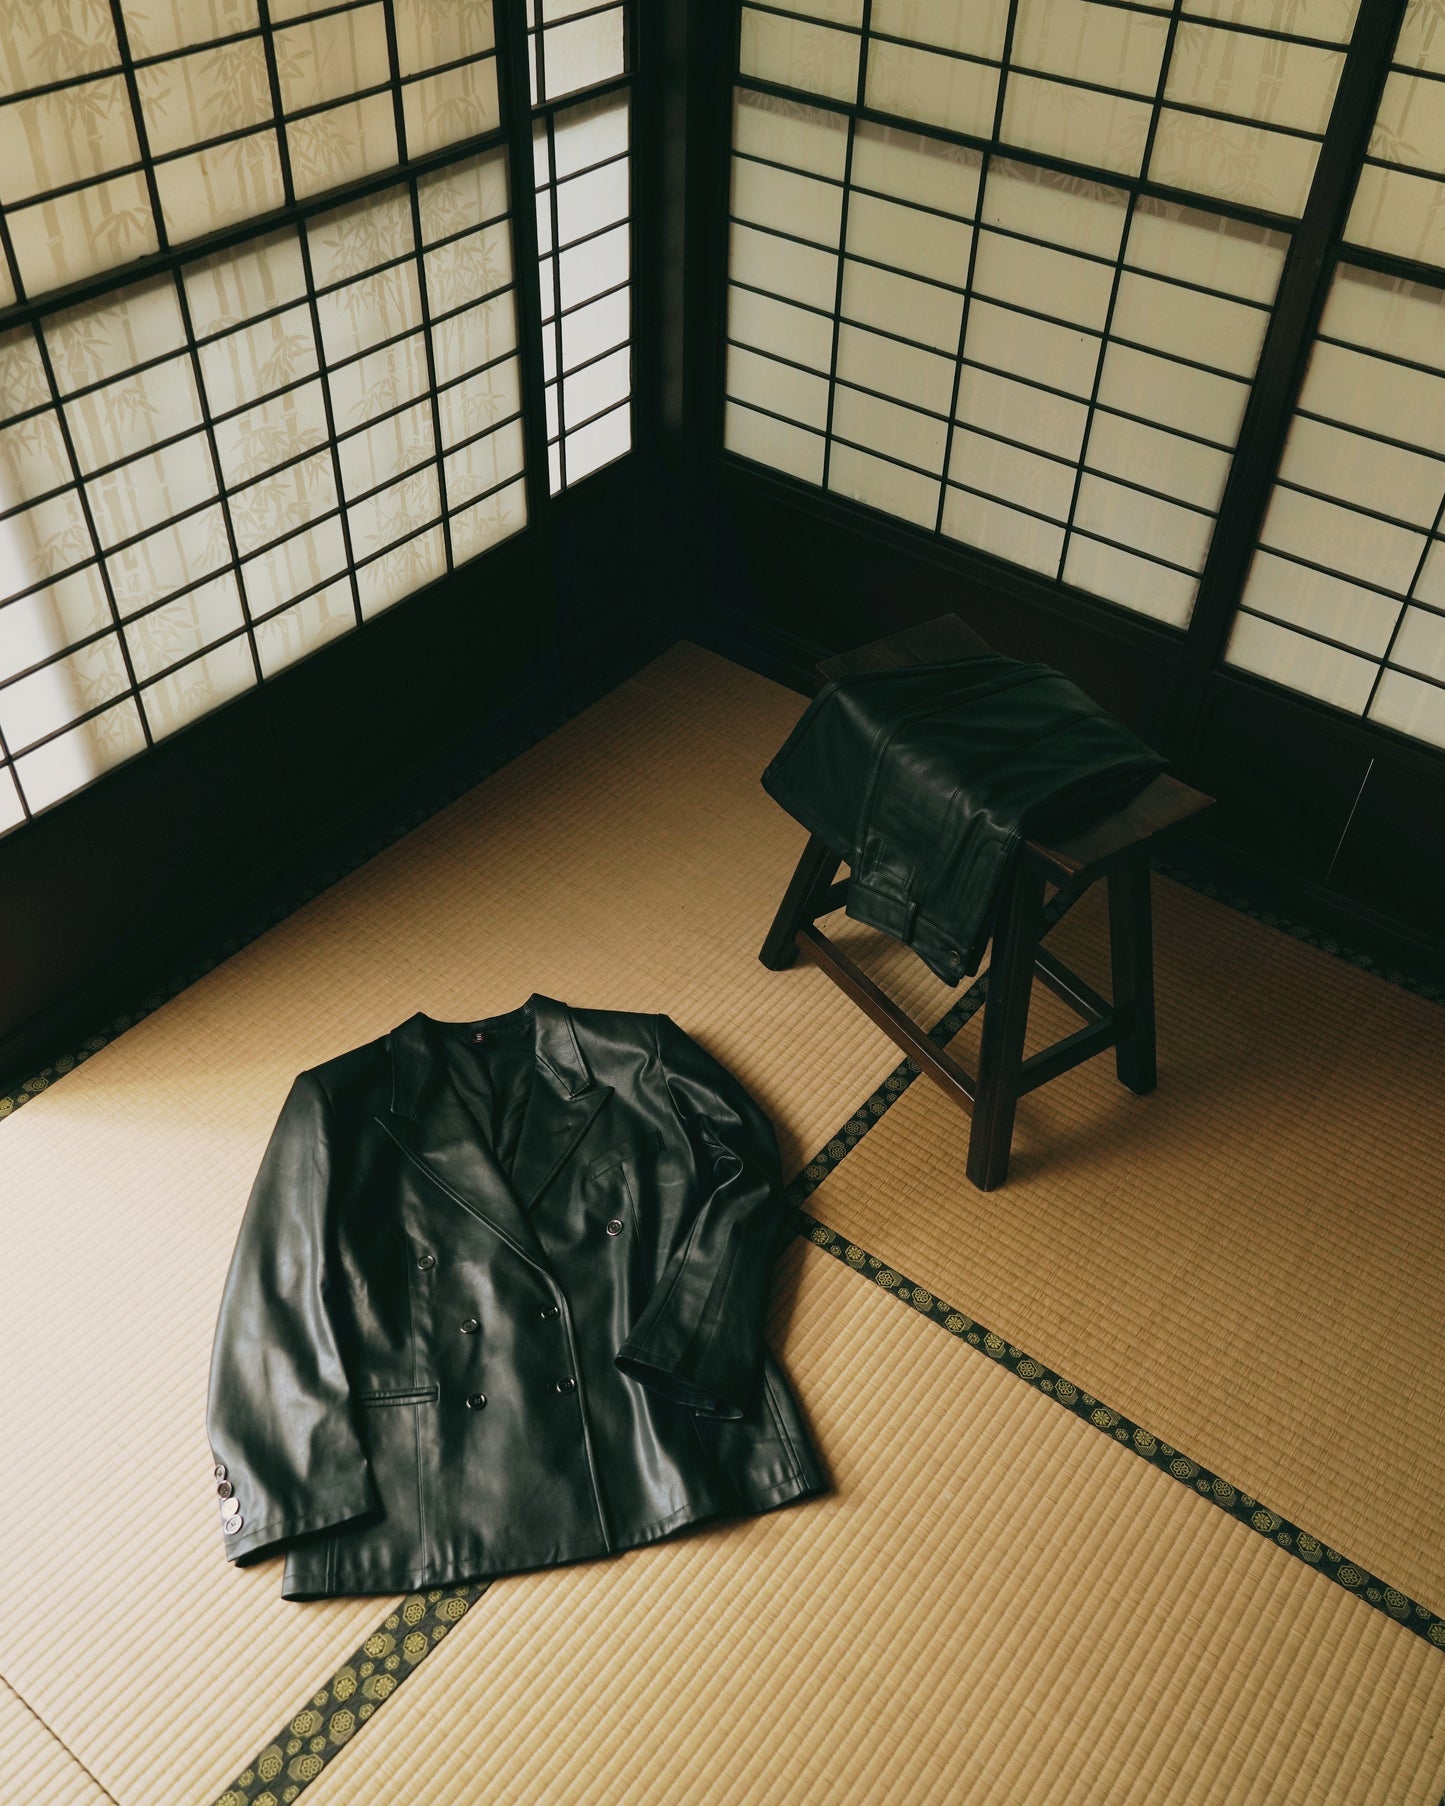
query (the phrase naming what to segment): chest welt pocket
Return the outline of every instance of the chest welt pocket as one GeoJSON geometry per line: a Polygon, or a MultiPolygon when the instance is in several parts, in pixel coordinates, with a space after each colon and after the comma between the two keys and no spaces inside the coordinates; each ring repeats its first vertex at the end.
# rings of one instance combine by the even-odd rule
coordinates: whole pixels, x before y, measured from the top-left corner
{"type": "Polygon", "coordinates": [[[586,1193],[602,1221],[603,1230],[608,1237],[626,1236],[633,1243],[636,1231],[639,1155],[642,1147],[652,1148],[661,1144],[661,1136],[653,1129],[636,1133],[593,1157],[588,1163],[586,1193]]]}
{"type": "Polygon", "coordinates": [[[635,1133],[626,1139],[599,1153],[590,1160],[587,1167],[589,1177],[596,1178],[616,1167],[631,1164],[635,1166],[641,1148],[651,1149],[664,1147],[664,1140],[661,1131],[654,1128],[635,1133]]]}

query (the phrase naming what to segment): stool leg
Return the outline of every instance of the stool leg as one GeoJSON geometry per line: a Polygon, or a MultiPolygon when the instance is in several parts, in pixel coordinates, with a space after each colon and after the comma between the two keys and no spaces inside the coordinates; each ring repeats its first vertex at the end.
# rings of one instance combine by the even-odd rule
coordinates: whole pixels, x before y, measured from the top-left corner
{"type": "Polygon", "coordinates": [[[823,895],[831,884],[842,860],[820,836],[811,835],[806,845],[759,955],[761,963],[773,970],[782,970],[791,964],[796,956],[795,937],[799,928],[815,918],[823,895]]]}
{"type": "Polygon", "coordinates": [[[1018,859],[999,906],[989,967],[977,1085],[967,1162],[967,1176],[979,1190],[989,1191],[1002,1184],[1007,1175],[1030,1000],[1035,955],[1040,937],[1044,891],[1044,874],[1029,862],[1018,859]]]}
{"type": "Polygon", "coordinates": [[[1147,1096],[1157,1084],[1150,865],[1146,857],[1133,860],[1107,877],[1114,1008],[1127,1020],[1127,1031],[1116,1047],[1116,1067],[1119,1080],[1134,1093],[1147,1096]]]}

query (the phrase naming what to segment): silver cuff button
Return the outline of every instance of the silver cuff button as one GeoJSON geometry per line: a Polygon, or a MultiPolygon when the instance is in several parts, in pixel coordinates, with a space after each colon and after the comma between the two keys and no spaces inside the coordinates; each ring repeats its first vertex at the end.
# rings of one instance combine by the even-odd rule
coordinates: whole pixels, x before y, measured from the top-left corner
{"type": "Polygon", "coordinates": [[[621,1219],[613,1218],[607,1222],[605,1226],[606,1232],[609,1236],[618,1236],[622,1231],[624,1226],[621,1219]]]}

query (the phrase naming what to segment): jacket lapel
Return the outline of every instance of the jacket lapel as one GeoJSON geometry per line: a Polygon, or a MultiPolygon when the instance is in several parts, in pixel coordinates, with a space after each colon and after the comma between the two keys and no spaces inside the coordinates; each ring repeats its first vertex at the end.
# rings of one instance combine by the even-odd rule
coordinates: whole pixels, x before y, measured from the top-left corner
{"type": "Polygon", "coordinates": [[[614,1093],[612,1087],[595,1083],[578,1046],[570,1013],[564,1004],[536,994],[529,1000],[534,1016],[537,1067],[519,1139],[512,1177],[513,1188],[524,1210],[530,1212],[555,1174],[559,1171],[597,1114],[614,1093]]]}
{"type": "Polygon", "coordinates": [[[528,1214],[613,1090],[594,1083],[579,1050],[567,1006],[534,993],[525,1006],[533,1019],[535,1068],[511,1175],[502,1168],[489,1141],[449,1080],[428,1019],[420,1012],[390,1033],[393,1079],[391,1109],[378,1113],[378,1121],[409,1157],[467,1211],[488,1225],[500,1239],[531,1264],[546,1269],[545,1257],[528,1214]]]}

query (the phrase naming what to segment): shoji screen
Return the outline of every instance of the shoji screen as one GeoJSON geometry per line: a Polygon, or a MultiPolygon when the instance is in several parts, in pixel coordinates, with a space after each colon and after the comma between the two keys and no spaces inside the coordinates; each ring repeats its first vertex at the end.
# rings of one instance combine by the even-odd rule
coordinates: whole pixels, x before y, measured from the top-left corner
{"type": "Polygon", "coordinates": [[[1302,391],[1227,652],[1227,661],[1404,733],[1445,746],[1445,206],[1445,13],[1436,5],[1414,0],[1400,34],[1302,391]]]}
{"type": "Polygon", "coordinates": [[[814,4],[741,6],[734,113],[725,446],[733,452],[1180,627],[1189,619],[1293,226],[1305,203],[1353,21],[1356,0],[1192,0],[1174,6],[1127,0],[814,0],[814,4]]]}
{"type": "Polygon", "coordinates": [[[514,531],[525,522],[512,236],[489,0],[6,0],[0,8],[0,828],[10,826],[514,531]]]}
{"type": "Polygon", "coordinates": [[[627,20],[621,3],[589,4],[589,0],[527,0],[534,126],[533,151],[540,264],[550,490],[554,494],[631,449],[631,232],[629,94],[627,83],[627,20]],[[553,104],[581,91],[602,89],[594,98],[563,107],[553,104]]]}

